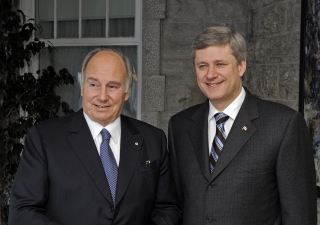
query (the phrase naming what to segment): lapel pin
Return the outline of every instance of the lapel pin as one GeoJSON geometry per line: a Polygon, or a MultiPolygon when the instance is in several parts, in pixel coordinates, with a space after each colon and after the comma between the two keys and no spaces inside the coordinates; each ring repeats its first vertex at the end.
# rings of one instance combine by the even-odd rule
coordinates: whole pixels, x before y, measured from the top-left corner
{"type": "Polygon", "coordinates": [[[147,159],[146,164],[150,164],[150,160],[148,160],[147,159]]]}
{"type": "Polygon", "coordinates": [[[243,126],[242,130],[247,131],[247,127],[245,126],[243,126]]]}
{"type": "Polygon", "coordinates": [[[138,142],[135,142],[136,147],[138,144],[138,142]]]}

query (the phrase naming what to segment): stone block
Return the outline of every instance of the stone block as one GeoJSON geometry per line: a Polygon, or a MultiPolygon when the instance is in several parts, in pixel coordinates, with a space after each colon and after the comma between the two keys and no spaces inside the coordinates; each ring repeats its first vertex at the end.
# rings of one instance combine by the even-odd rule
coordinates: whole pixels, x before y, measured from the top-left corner
{"type": "Polygon", "coordinates": [[[284,35],[280,35],[266,38],[256,39],[255,43],[254,50],[255,63],[262,63],[266,64],[273,63],[289,63],[295,62],[299,63],[300,51],[300,32],[292,32],[284,35]]]}
{"type": "Polygon", "coordinates": [[[290,64],[280,65],[279,70],[279,95],[281,99],[286,100],[296,100],[298,103],[299,97],[299,64],[297,63],[295,64],[290,64]]]}
{"type": "Polygon", "coordinates": [[[153,125],[154,126],[158,127],[159,116],[159,112],[143,112],[141,116],[141,120],[148,123],[149,124],[153,125]]]}
{"type": "Polygon", "coordinates": [[[168,59],[170,60],[163,59],[162,66],[162,72],[166,74],[171,73],[175,74],[176,73],[182,73],[184,70],[184,64],[182,60],[180,59],[168,59]]]}
{"type": "Polygon", "coordinates": [[[232,28],[242,35],[248,44],[250,35],[249,31],[251,31],[251,26],[248,22],[248,19],[246,18],[242,18],[244,19],[236,19],[234,20],[232,25],[229,26],[232,28]]]}
{"type": "Polygon", "coordinates": [[[204,101],[206,98],[203,94],[199,88],[195,77],[191,79],[185,80],[174,80],[170,78],[172,77],[167,77],[166,92],[166,110],[169,111],[179,111],[187,108],[193,105],[198,104],[204,101]]]}
{"type": "Polygon", "coordinates": [[[187,19],[190,21],[201,18],[205,18],[212,17],[213,15],[213,8],[211,7],[215,6],[211,4],[210,1],[180,1],[167,1],[167,18],[169,19],[173,19],[177,18],[182,19],[187,19]]]}
{"type": "Polygon", "coordinates": [[[254,70],[255,70],[255,72],[250,78],[250,90],[252,90],[254,94],[262,98],[267,99],[277,99],[279,98],[278,89],[279,91],[278,82],[278,66],[262,65],[264,66],[256,66],[254,70]]]}
{"type": "Polygon", "coordinates": [[[165,76],[148,76],[144,78],[146,79],[145,80],[143,88],[143,111],[162,111],[164,110],[165,90],[165,76]]]}
{"type": "Polygon", "coordinates": [[[167,0],[167,5],[174,4],[187,4],[199,2],[199,3],[203,3],[207,5],[210,4],[210,5],[214,4],[214,1],[210,0],[169,0],[168,2],[167,0]]]}
{"type": "Polygon", "coordinates": [[[301,2],[297,3],[293,2],[294,1],[289,1],[287,4],[287,31],[300,31],[301,25],[301,2]]]}
{"type": "Polygon", "coordinates": [[[156,20],[147,20],[149,21],[144,21],[143,30],[143,60],[144,64],[143,65],[143,69],[144,73],[159,74],[160,68],[160,21],[156,20]]]}
{"type": "Polygon", "coordinates": [[[225,26],[230,27],[241,34],[246,40],[247,41],[249,41],[249,37],[248,39],[249,33],[247,32],[251,30],[247,27],[251,27],[252,26],[248,24],[248,18],[244,18],[244,17],[242,18],[238,18],[228,19],[226,18],[220,21],[216,18],[208,20],[211,22],[204,28],[211,26],[225,26]]]}
{"type": "Polygon", "coordinates": [[[263,8],[264,7],[271,5],[276,1],[274,0],[250,0],[249,3],[249,5],[250,9],[254,10],[263,8]]]}
{"type": "Polygon", "coordinates": [[[195,76],[196,78],[196,74],[193,58],[189,57],[185,57],[183,60],[184,64],[183,71],[184,69],[184,75],[185,77],[189,77],[193,79],[194,79],[195,76]]]}
{"type": "Polygon", "coordinates": [[[158,19],[164,19],[166,14],[166,1],[162,0],[144,0],[143,3],[143,18],[145,19],[149,18],[158,19]]]}
{"type": "Polygon", "coordinates": [[[167,36],[163,37],[162,48],[162,53],[164,58],[169,58],[190,57],[191,55],[191,47],[193,40],[195,37],[188,36],[184,36],[182,33],[181,35],[167,36]]]}
{"type": "Polygon", "coordinates": [[[225,0],[221,1],[216,1],[216,4],[214,4],[214,17],[217,18],[221,19],[226,18],[230,19],[231,18],[246,18],[248,14],[249,10],[248,9],[248,2],[243,0],[225,0]]]}
{"type": "MultiPolygon", "coordinates": [[[[214,25],[207,20],[199,19],[200,20],[188,21],[176,21],[164,22],[163,25],[163,35],[166,36],[181,36],[181,35],[194,37],[194,38],[199,34],[206,28],[214,25]]],[[[219,24],[214,24],[217,25],[219,24]]]]}
{"type": "Polygon", "coordinates": [[[255,54],[254,47],[255,47],[253,42],[247,42],[247,68],[251,63],[251,66],[254,62],[255,58],[255,54]]]}
{"type": "MultiPolygon", "coordinates": [[[[168,81],[169,83],[183,81],[184,83],[185,78],[184,73],[173,73],[169,74],[170,73],[166,74],[166,92],[168,87],[168,81]],[[167,80],[170,79],[170,81],[167,80]]],[[[167,93],[166,94],[167,96],[167,93]]]]}
{"type": "MultiPolygon", "coordinates": [[[[296,5],[300,4],[301,5],[302,0],[285,0],[288,2],[296,5]]],[[[278,1],[285,1],[283,0],[275,0],[278,1]]]]}
{"type": "Polygon", "coordinates": [[[285,31],[286,18],[285,17],[286,8],[286,4],[282,2],[273,5],[269,7],[267,7],[254,11],[252,17],[253,15],[253,33],[255,37],[268,36],[276,35],[281,33],[285,31]]]}
{"type": "Polygon", "coordinates": [[[194,66],[191,57],[185,58],[180,57],[180,58],[175,59],[171,59],[163,58],[162,63],[162,72],[166,74],[169,78],[169,76],[173,79],[177,81],[180,79],[187,79],[191,78],[193,79],[196,75],[194,66]]]}
{"type": "Polygon", "coordinates": [[[278,48],[280,49],[279,53],[278,58],[274,58],[279,62],[294,62],[299,63],[300,59],[300,31],[295,31],[284,35],[281,37],[277,37],[274,42],[271,43],[271,48],[276,49],[274,48],[278,48]]]}

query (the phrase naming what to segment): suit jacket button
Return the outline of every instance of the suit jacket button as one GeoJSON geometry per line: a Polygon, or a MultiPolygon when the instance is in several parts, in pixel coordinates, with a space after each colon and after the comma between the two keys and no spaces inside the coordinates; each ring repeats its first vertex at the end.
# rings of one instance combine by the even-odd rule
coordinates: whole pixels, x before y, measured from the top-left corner
{"type": "Polygon", "coordinates": [[[206,216],[205,221],[207,223],[211,223],[212,222],[212,218],[208,216],[206,216]]]}
{"type": "Polygon", "coordinates": [[[211,188],[214,188],[215,185],[212,183],[208,186],[211,188]]]}
{"type": "Polygon", "coordinates": [[[110,212],[114,212],[115,209],[112,205],[109,209],[110,212]]]}

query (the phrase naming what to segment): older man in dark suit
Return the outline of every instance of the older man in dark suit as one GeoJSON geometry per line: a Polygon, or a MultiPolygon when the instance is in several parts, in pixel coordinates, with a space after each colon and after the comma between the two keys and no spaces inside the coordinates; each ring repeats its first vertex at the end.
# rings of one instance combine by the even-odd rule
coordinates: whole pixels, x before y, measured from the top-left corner
{"type": "Polygon", "coordinates": [[[13,185],[10,204],[9,225],[107,225],[116,224],[121,225],[178,224],[181,214],[177,203],[176,194],[170,174],[167,152],[166,138],[163,131],[140,121],[121,115],[125,101],[129,98],[133,75],[129,60],[119,52],[111,49],[98,49],[89,53],[84,61],[82,72],[84,79],[81,93],[83,97],[83,109],[73,114],[33,126],[28,133],[25,142],[25,147],[13,185]]]}
{"type": "Polygon", "coordinates": [[[224,225],[316,225],[317,221],[315,171],[309,134],[303,116],[299,113],[286,106],[254,97],[249,91],[242,86],[242,78],[246,69],[246,45],[242,35],[226,27],[209,27],[197,36],[193,44],[193,53],[198,85],[209,100],[201,104],[191,107],[173,116],[169,123],[169,158],[180,203],[183,209],[183,225],[205,224],[224,225]]]}

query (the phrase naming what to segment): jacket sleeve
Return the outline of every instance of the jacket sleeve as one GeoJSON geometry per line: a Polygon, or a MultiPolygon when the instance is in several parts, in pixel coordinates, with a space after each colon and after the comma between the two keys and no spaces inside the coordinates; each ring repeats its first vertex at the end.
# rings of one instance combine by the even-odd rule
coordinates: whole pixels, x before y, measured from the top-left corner
{"type": "Polygon", "coordinates": [[[178,205],[178,202],[175,188],[173,184],[172,177],[169,165],[168,152],[167,147],[167,143],[165,134],[161,131],[161,148],[162,154],[160,163],[160,167],[158,180],[158,184],[156,196],[156,200],[152,214],[152,224],[158,224],[156,225],[165,224],[169,224],[176,225],[180,224],[181,214],[182,216],[181,210],[178,205]]]}
{"type": "Polygon", "coordinates": [[[283,225],[317,225],[317,205],[316,184],[315,167],[313,157],[312,146],[307,127],[302,115],[299,113],[295,113],[292,117],[290,121],[283,137],[279,152],[276,171],[277,175],[277,181],[281,208],[282,220],[283,225]]]}
{"type": "Polygon", "coordinates": [[[180,181],[180,175],[176,153],[175,148],[172,125],[172,121],[170,118],[168,129],[168,136],[169,142],[168,146],[169,150],[169,158],[170,166],[173,178],[173,182],[175,186],[177,193],[178,198],[180,206],[182,209],[183,211],[183,205],[184,199],[182,191],[182,189],[180,181]]]}
{"type": "Polygon", "coordinates": [[[48,197],[49,180],[47,171],[48,171],[46,155],[43,149],[39,133],[35,126],[33,126],[28,133],[25,140],[25,146],[17,172],[15,176],[10,198],[9,219],[9,225],[24,225],[28,224],[51,225],[62,225],[50,220],[45,214],[46,204],[48,197]]]}

